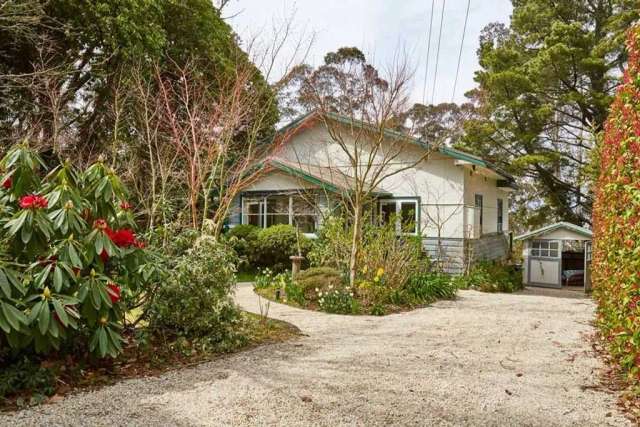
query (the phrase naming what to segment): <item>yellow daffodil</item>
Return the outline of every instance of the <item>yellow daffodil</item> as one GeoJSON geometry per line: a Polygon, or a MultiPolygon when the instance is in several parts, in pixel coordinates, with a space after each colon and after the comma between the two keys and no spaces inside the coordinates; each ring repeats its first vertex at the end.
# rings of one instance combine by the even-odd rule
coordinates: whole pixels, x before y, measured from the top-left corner
{"type": "Polygon", "coordinates": [[[377,269],[376,276],[381,277],[384,273],[384,269],[381,267],[377,269]]]}

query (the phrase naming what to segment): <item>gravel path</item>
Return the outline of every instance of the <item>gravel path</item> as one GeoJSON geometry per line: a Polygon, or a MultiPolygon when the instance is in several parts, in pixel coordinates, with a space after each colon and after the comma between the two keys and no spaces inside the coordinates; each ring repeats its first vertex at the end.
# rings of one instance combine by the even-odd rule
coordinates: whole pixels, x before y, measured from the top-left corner
{"type": "MultiPolygon", "coordinates": [[[[592,332],[593,305],[589,299],[534,295],[483,294],[465,290],[455,302],[440,302],[428,308],[384,317],[348,317],[311,312],[271,303],[270,316],[296,324],[307,336],[290,342],[260,347],[216,361],[156,377],[125,381],[98,391],[73,395],[56,404],[46,405],[0,418],[1,425],[404,425],[463,425],[592,426],[623,425],[627,423],[615,409],[614,396],[595,389],[600,362],[588,352],[589,345],[582,335],[592,332]]],[[[257,297],[248,285],[240,285],[236,299],[246,309],[258,312],[257,297]]]]}

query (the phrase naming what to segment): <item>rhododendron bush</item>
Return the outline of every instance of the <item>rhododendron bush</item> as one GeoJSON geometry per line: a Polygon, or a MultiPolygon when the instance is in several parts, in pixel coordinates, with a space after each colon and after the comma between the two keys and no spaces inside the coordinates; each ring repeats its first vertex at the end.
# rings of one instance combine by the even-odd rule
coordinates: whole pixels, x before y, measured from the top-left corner
{"type": "Polygon", "coordinates": [[[91,351],[101,357],[108,355],[114,357],[122,350],[121,330],[124,313],[123,297],[135,292],[148,276],[147,254],[143,243],[135,236],[132,207],[126,200],[126,192],[118,178],[109,167],[99,161],[80,173],[68,162],[48,171],[39,155],[24,146],[14,146],[0,162],[0,228],[2,232],[0,246],[0,349],[7,346],[15,350],[46,352],[74,341],[85,342],[91,351]]]}
{"type": "Polygon", "coordinates": [[[630,56],[623,84],[619,89],[611,110],[601,151],[601,172],[597,186],[594,210],[594,249],[593,268],[594,294],[598,304],[598,323],[611,353],[620,364],[630,381],[640,383],[640,28],[636,27],[629,33],[628,44],[630,56]]]}

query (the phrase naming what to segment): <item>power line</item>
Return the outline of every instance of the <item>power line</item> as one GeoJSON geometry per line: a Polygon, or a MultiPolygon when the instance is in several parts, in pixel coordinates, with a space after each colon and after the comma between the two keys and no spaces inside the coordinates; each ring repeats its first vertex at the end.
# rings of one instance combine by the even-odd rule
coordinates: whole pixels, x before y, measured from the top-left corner
{"type": "Polygon", "coordinates": [[[435,90],[437,79],[438,68],[439,62],[439,56],[440,52],[441,40],[443,25],[444,15],[446,3],[446,0],[443,0],[442,10],[441,14],[439,34],[437,47],[436,58],[434,77],[432,92],[431,103],[435,102],[435,90]]]}
{"type": "Polygon", "coordinates": [[[424,78],[422,99],[422,103],[424,106],[426,99],[426,90],[427,86],[429,65],[430,55],[431,42],[433,21],[435,4],[435,0],[432,0],[430,17],[428,37],[427,50],[424,78]]]}
{"type": "Polygon", "coordinates": [[[470,7],[471,0],[468,0],[467,5],[464,24],[461,43],[460,48],[456,72],[453,89],[452,97],[451,102],[454,102],[458,81],[461,62],[465,37],[466,33],[470,7]]]}

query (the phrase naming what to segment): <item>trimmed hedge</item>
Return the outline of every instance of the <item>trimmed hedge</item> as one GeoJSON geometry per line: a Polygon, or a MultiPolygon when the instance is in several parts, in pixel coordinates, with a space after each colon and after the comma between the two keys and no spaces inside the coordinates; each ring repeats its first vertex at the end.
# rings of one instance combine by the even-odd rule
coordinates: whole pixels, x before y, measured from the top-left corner
{"type": "MultiPolygon", "coordinates": [[[[298,254],[298,238],[296,228],[290,225],[275,225],[264,229],[260,229],[257,235],[250,260],[255,266],[262,267],[267,267],[279,272],[290,268],[291,264],[290,256],[298,254]]],[[[311,244],[310,240],[301,233],[299,237],[300,250],[302,255],[306,256],[310,248],[311,244]]]]}
{"type": "Polygon", "coordinates": [[[612,355],[619,364],[630,382],[640,384],[640,27],[634,27],[628,35],[629,64],[611,110],[610,116],[605,128],[605,138],[600,151],[601,169],[596,189],[596,198],[594,208],[594,237],[593,270],[594,296],[598,304],[597,323],[612,355]]]}

